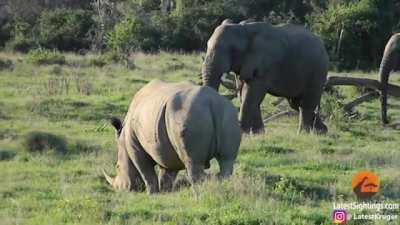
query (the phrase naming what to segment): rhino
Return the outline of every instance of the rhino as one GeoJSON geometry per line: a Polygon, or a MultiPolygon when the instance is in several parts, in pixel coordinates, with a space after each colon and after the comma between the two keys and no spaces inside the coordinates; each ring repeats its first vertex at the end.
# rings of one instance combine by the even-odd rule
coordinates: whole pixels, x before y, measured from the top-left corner
{"type": "Polygon", "coordinates": [[[116,178],[112,178],[103,171],[107,181],[117,190],[139,191],[144,185],[148,193],[156,193],[160,191],[171,191],[178,171],[186,169],[189,181],[193,185],[203,178],[204,170],[210,168],[210,160],[215,158],[219,165],[219,172],[216,177],[227,178],[232,174],[234,162],[237,156],[241,140],[241,132],[236,109],[229,100],[217,93],[214,89],[204,86],[199,86],[190,82],[170,83],[154,79],[137,92],[132,101],[123,123],[115,117],[110,121],[116,130],[118,147],[117,172],[116,178]],[[159,176],[156,174],[155,165],[159,166],[159,176]]]}

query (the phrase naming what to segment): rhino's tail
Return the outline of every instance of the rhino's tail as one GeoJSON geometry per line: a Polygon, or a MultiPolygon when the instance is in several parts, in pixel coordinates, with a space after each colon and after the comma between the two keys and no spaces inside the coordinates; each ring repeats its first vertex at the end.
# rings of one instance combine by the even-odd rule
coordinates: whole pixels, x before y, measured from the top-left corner
{"type": "Polygon", "coordinates": [[[222,126],[222,118],[223,120],[221,113],[224,113],[218,111],[219,106],[217,102],[213,101],[213,99],[211,99],[211,105],[210,107],[212,119],[214,130],[214,135],[213,139],[214,143],[213,142],[214,146],[213,152],[217,154],[218,154],[221,148],[221,138],[222,126]]]}

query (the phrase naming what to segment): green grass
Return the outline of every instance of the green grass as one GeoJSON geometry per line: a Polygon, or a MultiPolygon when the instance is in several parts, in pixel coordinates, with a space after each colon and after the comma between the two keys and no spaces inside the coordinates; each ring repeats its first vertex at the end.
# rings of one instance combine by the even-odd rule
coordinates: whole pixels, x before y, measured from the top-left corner
{"type": "MultiPolygon", "coordinates": [[[[148,81],[155,78],[171,81],[191,79],[197,81],[200,72],[201,58],[199,54],[179,54],[162,52],[154,55],[138,54],[131,59],[134,69],[122,65],[110,63],[95,66],[96,55],[79,56],[67,54],[65,65],[47,65],[37,66],[27,63],[25,55],[0,53],[0,58],[13,61],[12,69],[0,70],[0,224],[204,224],[233,225],[256,224],[331,224],[331,214],[334,200],[350,202],[357,200],[351,189],[351,179],[357,171],[367,169],[375,171],[381,177],[382,189],[372,200],[400,202],[400,131],[393,128],[383,128],[379,119],[379,104],[377,100],[356,107],[357,116],[351,119],[343,114],[339,106],[359,95],[361,90],[350,87],[339,88],[340,99],[325,95],[322,110],[329,129],[328,135],[297,134],[297,117],[281,119],[266,125],[266,135],[256,136],[244,136],[233,178],[223,182],[207,180],[198,187],[198,193],[194,193],[190,187],[185,186],[172,193],[148,196],[144,193],[117,193],[110,189],[101,174],[101,170],[114,171],[116,156],[115,133],[106,120],[112,115],[123,117],[134,93],[148,81]],[[67,154],[58,154],[54,151],[30,152],[23,148],[24,138],[31,131],[40,131],[64,137],[67,145],[67,154]]],[[[400,121],[399,100],[390,98],[389,114],[392,123],[400,121]]],[[[264,117],[279,110],[271,104],[276,98],[267,95],[262,106],[264,117]]],[[[366,74],[355,72],[350,75],[376,78],[376,73],[366,74]]],[[[209,173],[216,173],[218,165],[213,161],[209,173]]],[[[388,224],[384,220],[373,223],[361,222],[352,224],[388,224]]],[[[400,84],[400,76],[392,75],[392,82],[400,84]]],[[[282,110],[288,107],[286,102],[279,106],[282,110]]],[[[184,172],[180,172],[179,180],[184,179],[184,172]]]]}

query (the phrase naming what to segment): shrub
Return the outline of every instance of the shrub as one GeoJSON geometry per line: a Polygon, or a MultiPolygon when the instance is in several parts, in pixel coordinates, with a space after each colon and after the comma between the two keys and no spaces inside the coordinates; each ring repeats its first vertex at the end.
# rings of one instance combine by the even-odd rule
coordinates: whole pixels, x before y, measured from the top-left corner
{"type": "Polygon", "coordinates": [[[53,150],[59,153],[66,153],[67,149],[67,142],[65,138],[60,136],[55,135],[50,133],[39,131],[34,131],[27,133],[24,137],[23,141],[23,145],[26,150],[30,152],[42,152],[48,150],[53,150]]]}
{"type": "Polygon", "coordinates": [[[47,48],[55,48],[59,50],[75,50],[86,49],[90,47],[90,42],[87,37],[88,33],[93,26],[94,22],[91,17],[91,13],[85,10],[69,9],[61,9],[49,10],[42,11],[38,22],[40,43],[47,48]]]}
{"type": "Polygon", "coordinates": [[[25,53],[35,46],[35,42],[33,38],[34,35],[33,35],[30,24],[23,22],[15,22],[12,29],[12,39],[6,43],[6,48],[13,51],[16,51],[25,53]]]}
{"type": "Polygon", "coordinates": [[[0,150],[0,161],[10,160],[16,156],[16,152],[15,151],[7,150],[0,150]]]}
{"type": "Polygon", "coordinates": [[[38,65],[47,65],[58,64],[60,65],[65,64],[66,60],[65,61],[65,56],[56,50],[52,50],[41,48],[36,49],[30,50],[27,56],[27,61],[30,63],[38,65]]]}
{"type": "Polygon", "coordinates": [[[13,68],[13,64],[12,60],[8,59],[6,59],[0,58],[0,71],[8,69],[12,69],[13,68]]]}
{"type": "Polygon", "coordinates": [[[91,143],[88,141],[78,140],[71,144],[69,146],[70,153],[78,153],[76,154],[85,153],[95,153],[101,150],[101,146],[91,143]]]}

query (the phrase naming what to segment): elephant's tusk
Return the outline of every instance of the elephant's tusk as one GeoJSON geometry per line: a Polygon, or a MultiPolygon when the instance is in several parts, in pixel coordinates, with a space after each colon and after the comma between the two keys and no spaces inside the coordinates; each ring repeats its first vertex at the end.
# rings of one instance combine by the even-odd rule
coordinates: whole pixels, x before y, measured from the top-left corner
{"type": "Polygon", "coordinates": [[[113,178],[112,178],[108,175],[107,174],[103,168],[102,170],[103,174],[107,181],[111,186],[113,186],[114,180],[113,178]]]}

